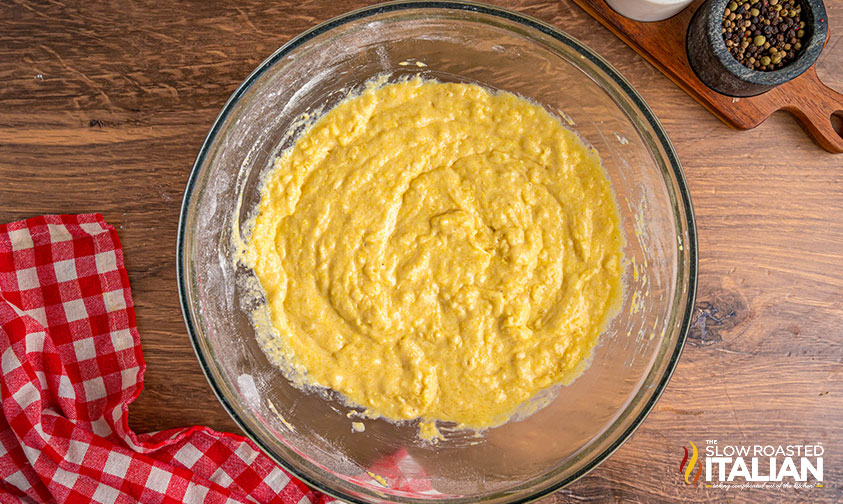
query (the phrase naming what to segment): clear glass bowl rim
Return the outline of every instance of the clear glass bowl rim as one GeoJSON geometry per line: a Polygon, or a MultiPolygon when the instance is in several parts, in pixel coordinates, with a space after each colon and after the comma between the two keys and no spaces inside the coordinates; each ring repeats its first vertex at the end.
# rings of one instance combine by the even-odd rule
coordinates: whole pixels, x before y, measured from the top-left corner
{"type": "MultiPolygon", "coordinates": [[[[277,464],[314,489],[350,503],[366,504],[368,502],[335,488],[329,488],[314,480],[278,456],[249,429],[217,384],[199,342],[199,335],[192,320],[185,275],[185,250],[186,222],[192,194],[208,153],[222,126],[232,110],[246,92],[261,75],[293,50],[317,36],[348,23],[380,14],[415,9],[449,9],[469,11],[502,18],[536,30],[571,48],[595,65],[625,94],[642,118],[649,124],[666,156],[678,189],[678,202],[683,206],[688,234],[685,244],[689,252],[687,298],[679,327],[679,334],[664,373],[658,381],[653,394],[624,432],[612,443],[579,470],[565,478],[539,489],[527,496],[511,502],[516,503],[531,502],[556,491],[583,477],[614,453],[642,424],[666,388],[680,358],[690,327],[697,287],[698,256],[695,217],[686,180],[676,152],[663,127],[650,108],[628,81],[606,60],[568,34],[538,19],[504,8],[464,0],[437,1],[397,0],[357,9],[320,23],[289,40],[258,66],[234,91],[215,120],[200,149],[191,171],[181,205],[177,239],[177,279],[181,309],[190,340],[204,374],[220,403],[249,439],[277,464]]],[[[547,481],[538,478],[525,484],[541,484],[547,481]]]]}

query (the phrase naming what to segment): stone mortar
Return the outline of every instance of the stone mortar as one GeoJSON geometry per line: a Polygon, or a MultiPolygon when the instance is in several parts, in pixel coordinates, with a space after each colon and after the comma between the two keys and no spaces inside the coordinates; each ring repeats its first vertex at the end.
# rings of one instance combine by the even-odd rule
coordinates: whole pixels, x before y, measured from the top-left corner
{"type": "Polygon", "coordinates": [[[727,49],[721,31],[722,14],[730,0],[707,0],[699,8],[692,19],[687,32],[686,41],[686,50],[691,67],[701,81],[714,90],[726,95],[740,97],[755,96],[797,77],[813,65],[819,56],[826,41],[828,26],[826,11],[822,0],[798,0],[802,7],[802,14],[806,32],[801,52],[795,60],[780,69],[772,71],[760,71],[751,69],[738,62],[727,49]]]}

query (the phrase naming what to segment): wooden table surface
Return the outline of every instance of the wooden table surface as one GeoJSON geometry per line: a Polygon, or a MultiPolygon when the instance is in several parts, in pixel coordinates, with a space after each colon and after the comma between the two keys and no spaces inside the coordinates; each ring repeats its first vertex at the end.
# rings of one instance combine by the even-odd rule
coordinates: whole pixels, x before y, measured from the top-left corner
{"type": "MultiPolygon", "coordinates": [[[[843,190],[843,155],[832,155],[813,144],[790,116],[780,112],[755,130],[735,132],[717,120],[569,0],[512,0],[495,2],[542,19],[574,35],[609,60],[639,90],[661,120],[676,147],[688,179],[698,221],[700,266],[696,324],[669,387],[642,427],[619,451],[585,478],[547,498],[544,502],[838,502],[843,500],[843,190]],[[795,444],[820,442],[825,448],[824,489],[726,491],[686,486],[677,473],[683,446],[708,439],[729,443],[795,444]]],[[[197,364],[180,314],[175,275],[176,226],[183,189],[199,146],[227,97],[256,65],[296,33],[367,2],[298,0],[178,1],[130,0],[110,2],[3,0],[0,4],[0,223],[41,214],[99,212],[118,230],[124,249],[147,366],[144,391],[130,409],[130,426],[141,432],[195,424],[236,432],[237,428],[217,402],[197,364]]],[[[843,91],[843,0],[826,0],[832,34],[817,71],[829,86],[843,91]]]]}

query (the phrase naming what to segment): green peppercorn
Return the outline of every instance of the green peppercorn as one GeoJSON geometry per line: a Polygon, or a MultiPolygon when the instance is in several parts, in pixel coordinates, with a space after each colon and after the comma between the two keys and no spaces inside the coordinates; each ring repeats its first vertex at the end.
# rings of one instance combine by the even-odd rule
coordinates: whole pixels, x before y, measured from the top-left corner
{"type": "Polygon", "coordinates": [[[733,1],[728,5],[728,10],[733,12],[738,9],[738,5],[737,2],[733,1]]]}
{"type": "Polygon", "coordinates": [[[759,47],[764,45],[766,41],[766,37],[762,35],[758,35],[753,39],[753,43],[757,46],[759,46],[759,47]]]}
{"type": "Polygon", "coordinates": [[[798,51],[799,50],[802,48],[802,44],[799,42],[798,42],[793,45],[793,48],[798,51]]]}
{"type": "Polygon", "coordinates": [[[770,64],[771,60],[771,58],[767,56],[763,56],[759,60],[762,66],[766,66],[770,64]]]}
{"type": "Polygon", "coordinates": [[[797,37],[800,38],[804,37],[805,33],[804,29],[801,29],[797,31],[797,37]]]}
{"type": "Polygon", "coordinates": [[[751,16],[755,17],[759,15],[760,14],[760,10],[756,8],[751,8],[750,11],[751,16]]]}

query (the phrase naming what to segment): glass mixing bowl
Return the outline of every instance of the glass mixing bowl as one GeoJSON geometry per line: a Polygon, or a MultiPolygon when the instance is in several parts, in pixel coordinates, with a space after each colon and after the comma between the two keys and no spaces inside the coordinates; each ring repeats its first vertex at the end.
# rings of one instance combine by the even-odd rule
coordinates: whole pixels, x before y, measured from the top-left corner
{"type": "Polygon", "coordinates": [[[405,2],[376,5],[330,20],[293,39],[260,65],[230,97],[204,142],[186,188],[180,219],[177,266],[182,306],[187,328],[204,372],[221,403],[248,436],[272,459],[311,486],[349,502],[520,502],[542,496],[581,477],[616,450],[642,422],[666,386],[682,350],[690,320],[696,284],[697,253],[693,213],[682,169],[665,131],[638,93],[601,57],[556,28],[513,12],[474,3],[434,2],[405,2]],[[348,90],[383,72],[395,79],[416,74],[445,81],[471,82],[520,94],[556,112],[598,151],[618,197],[626,241],[625,297],[620,311],[603,334],[589,368],[572,385],[555,388],[556,399],[537,413],[476,435],[446,428],[446,439],[434,445],[420,440],[416,424],[366,419],[364,432],[353,432],[348,408],[339,400],[294,388],[267,359],[256,340],[250,315],[263,301],[244,286],[254,280],[252,272],[235,261],[232,237],[247,232],[246,217],[259,199],[259,176],[291,141],[282,139],[299,114],[338,103],[348,90]],[[389,459],[401,461],[397,468],[386,470],[389,459]]]}

